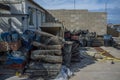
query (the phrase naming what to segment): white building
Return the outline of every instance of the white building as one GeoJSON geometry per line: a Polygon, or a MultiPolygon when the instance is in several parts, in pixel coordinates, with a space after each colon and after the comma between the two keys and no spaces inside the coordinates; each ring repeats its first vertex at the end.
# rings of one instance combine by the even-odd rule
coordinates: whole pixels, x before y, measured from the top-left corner
{"type": "Polygon", "coordinates": [[[41,27],[43,22],[44,24],[46,21],[46,13],[47,11],[35,2],[32,0],[0,0],[0,7],[1,5],[0,10],[0,31],[16,30],[19,32],[21,32],[27,29],[39,29],[39,27],[41,27]]]}

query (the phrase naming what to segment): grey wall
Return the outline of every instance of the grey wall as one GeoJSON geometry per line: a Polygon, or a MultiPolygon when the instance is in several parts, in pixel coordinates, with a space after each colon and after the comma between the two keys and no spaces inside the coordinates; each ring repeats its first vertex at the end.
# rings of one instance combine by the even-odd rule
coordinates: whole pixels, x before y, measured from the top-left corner
{"type": "Polygon", "coordinates": [[[76,29],[80,29],[84,30],[87,29],[91,31],[95,31],[96,32],[100,35],[106,34],[107,26],[106,28],[107,22],[106,13],[104,12],[90,12],[87,10],[48,10],[54,17],[58,19],[62,22],[63,22],[64,26],[68,29],[71,30],[76,29]]]}

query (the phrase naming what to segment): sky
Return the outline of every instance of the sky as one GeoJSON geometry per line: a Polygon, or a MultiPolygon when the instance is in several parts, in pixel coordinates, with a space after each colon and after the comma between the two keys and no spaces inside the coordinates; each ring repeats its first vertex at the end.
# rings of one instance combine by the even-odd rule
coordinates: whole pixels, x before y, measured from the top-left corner
{"type": "MultiPolygon", "coordinates": [[[[90,11],[104,12],[106,11],[108,15],[107,16],[107,23],[118,24],[120,24],[120,0],[75,0],[75,9],[88,9],[90,11]],[[105,3],[107,7],[105,9],[105,3]]],[[[43,8],[48,9],[74,9],[74,0],[33,0],[42,6],[43,8]]]]}

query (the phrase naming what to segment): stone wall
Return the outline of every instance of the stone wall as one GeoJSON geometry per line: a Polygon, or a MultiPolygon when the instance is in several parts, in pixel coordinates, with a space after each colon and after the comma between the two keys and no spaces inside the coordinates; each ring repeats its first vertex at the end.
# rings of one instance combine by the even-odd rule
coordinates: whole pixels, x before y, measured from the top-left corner
{"type": "Polygon", "coordinates": [[[48,10],[50,13],[51,14],[57,19],[61,22],[63,22],[64,25],[67,29],[72,30],[77,29],[77,30],[79,29],[84,30],[88,29],[89,31],[93,31],[98,33],[100,35],[106,34],[107,27],[106,26],[107,22],[106,19],[107,21],[106,17],[106,13],[104,12],[90,12],[87,10],[48,10]]]}

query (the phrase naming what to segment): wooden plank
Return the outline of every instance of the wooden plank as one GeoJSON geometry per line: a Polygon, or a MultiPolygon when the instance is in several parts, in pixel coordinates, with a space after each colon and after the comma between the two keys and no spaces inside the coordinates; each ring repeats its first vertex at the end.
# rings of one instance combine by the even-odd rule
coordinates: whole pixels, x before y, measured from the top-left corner
{"type": "Polygon", "coordinates": [[[56,64],[45,63],[31,62],[29,66],[29,69],[33,70],[46,71],[57,71],[61,69],[61,64],[56,63],[56,64]]]}
{"type": "Polygon", "coordinates": [[[56,36],[52,34],[41,31],[37,30],[36,29],[35,34],[42,36],[50,38],[47,40],[47,43],[52,43],[50,44],[54,43],[54,45],[59,45],[60,43],[60,45],[65,42],[62,37],[56,36]]]}
{"type": "Polygon", "coordinates": [[[62,54],[61,50],[35,50],[31,52],[32,57],[34,55],[56,55],[61,56],[62,54]]]}
{"type": "Polygon", "coordinates": [[[0,14],[0,17],[17,17],[15,16],[24,17],[26,16],[27,18],[28,14],[0,14]]]}
{"type": "Polygon", "coordinates": [[[49,50],[53,49],[57,50],[55,49],[60,50],[61,50],[62,46],[60,45],[45,45],[41,43],[37,42],[33,42],[32,45],[36,47],[47,49],[51,49],[49,50]]]}
{"type": "Polygon", "coordinates": [[[45,55],[33,55],[30,57],[34,60],[39,60],[50,63],[62,63],[62,56],[57,56],[45,55]]]}

